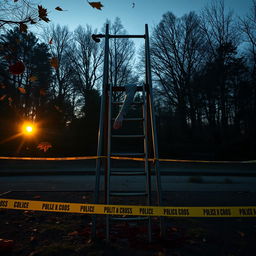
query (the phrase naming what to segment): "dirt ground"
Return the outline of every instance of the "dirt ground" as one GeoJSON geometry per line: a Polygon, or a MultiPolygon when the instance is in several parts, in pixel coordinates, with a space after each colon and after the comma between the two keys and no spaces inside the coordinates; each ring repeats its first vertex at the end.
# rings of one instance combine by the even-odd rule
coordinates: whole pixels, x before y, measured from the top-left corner
{"type": "MultiPolygon", "coordinates": [[[[0,210],[0,256],[104,256],[115,255],[126,256],[130,255],[171,256],[179,256],[183,255],[194,256],[213,256],[217,255],[222,256],[251,256],[256,254],[256,218],[165,218],[166,235],[164,239],[159,236],[159,219],[154,216],[152,225],[153,233],[153,242],[147,243],[147,228],[145,224],[136,225],[119,222],[111,225],[111,240],[108,244],[105,240],[105,216],[99,216],[97,223],[97,241],[91,241],[91,231],[92,219],[90,215],[62,213],[55,213],[14,210],[0,210]]],[[[167,192],[163,194],[164,205],[175,206],[221,206],[256,205],[255,193],[237,192],[167,192]]],[[[86,192],[11,192],[1,197],[5,198],[85,203],[92,203],[92,193],[86,192]]],[[[134,204],[133,199],[129,199],[129,205],[134,204]]]]}

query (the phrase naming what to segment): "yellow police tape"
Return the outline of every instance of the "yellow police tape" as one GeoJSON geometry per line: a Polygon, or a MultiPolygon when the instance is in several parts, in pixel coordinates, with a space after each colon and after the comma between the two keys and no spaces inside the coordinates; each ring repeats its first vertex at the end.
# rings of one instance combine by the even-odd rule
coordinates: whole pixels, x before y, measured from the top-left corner
{"type": "Polygon", "coordinates": [[[116,215],[129,216],[154,216],[177,217],[256,217],[256,206],[234,206],[230,207],[226,206],[219,207],[183,207],[161,206],[162,207],[154,206],[143,206],[121,205],[86,204],[77,203],[59,202],[38,201],[24,200],[10,199],[0,198],[0,209],[30,210],[35,211],[58,212],[72,213],[91,214],[116,215]]]}
{"type": "MultiPolygon", "coordinates": [[[[108,157],[106,156],[89,156],[69,157],[12,157],[2,156],[1,158],[0,156],[0,160],[29,160],[50,161],[57,161],[84,160],[103,159],[108,157]]],[[[172,159],[152,158],[148,158],[148,161],[154,162],[155,161],[166,162],[170,162],[191,163],[213,163],[218,164],[233,163],[235,164],[240,163],[244,164],[251,163],[256,163],[256,160],[240,161],[220,161],[196,160],[192,160],[172,159]]],[[[122,157],[113,156],[110,157],[111,159],[122,160],[143,161],[145,161],[145,158],[122,157]]]]}

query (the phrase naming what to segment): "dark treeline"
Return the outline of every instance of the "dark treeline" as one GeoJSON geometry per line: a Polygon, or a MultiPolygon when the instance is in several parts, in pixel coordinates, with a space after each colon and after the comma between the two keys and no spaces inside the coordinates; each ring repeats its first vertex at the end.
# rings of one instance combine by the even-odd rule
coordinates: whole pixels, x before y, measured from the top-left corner
{"type": "MultiPolygon", "coordinates": [[[[153,28],[151,35],[151,51],[155,104],[157,116],[159,147],[161,157],[209,159],[253,159],[256,155],[256,86],[255,82],[256,70],[256,9],[254,4],[246,17],[237,17],[231,12],[225,9],[223,1],[214,2],[197,14],[193,12],[177,18],[171,11],[164,14],[159,24],[153,28]]],[[[30,32],[24,33],[17,29],[2,31],[0,39],[0,151],[2,155],[92,155],[96,154],[100,96],[101,92],[103,55],[103,43],[95,44],[90,35],[98,32],[90,26],[79,27],[71,33],[66,26],[53,25],[45,31],[40,39],[30,32]],[[19,135],[21,123],[25,120],[31,120],[37,124],[37,134],[29,139],[19,135]],[[25,63],[25,71],[18,75],[13,72],[13,65],[18,62],[25,63]],[[47,141],[52,147],[45,152],[37,146],[47,141]]],[[[135,45],[131,39],[112,39],[110,47],[110,83],[118,85],[143,82],[143,59],[136,61],[135,45]]],[[[119,17],[114,22],[106,21],[110,24],[111,34],[126,34],[119,17]]]]}

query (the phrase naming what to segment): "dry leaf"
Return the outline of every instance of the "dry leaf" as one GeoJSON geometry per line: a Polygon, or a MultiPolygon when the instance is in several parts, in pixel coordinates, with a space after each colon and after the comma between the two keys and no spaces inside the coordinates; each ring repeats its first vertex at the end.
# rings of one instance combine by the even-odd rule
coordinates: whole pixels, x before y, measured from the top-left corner
{"type": "Polygon", "coordinates": [[[14,75],[19,75],[23,73],[25,69],[25,66],[22,61],[19,61],[14,64],[9,66],[9,70],[11,74],[12,73],[14,75]]]}
{"type": "Polygon", "coordinates": [[[25,32],[26,34],[28,27],[25,23],[20,23],[19,26],[20,32],[25,32]]]}
{"type": "Polygon", "coordinates": [[[54,106],[57,111],[62,112],[62,111],[59,106],[56,105],[54,106]]]}
{"type": "Polygon", "coordinates": [[[38,5],[38,14],[39,18],[45,21],[45,22],[49,22],[50,21],[47,16],[47,9],[42,7],[42,5],[38,5]]]}
{"type": "Polygon", "coordinates": [[[88,0],[88,2],[92,7],[97,9],[100,10],[101,10],[102,7],[105,7],[100,3],[102,2],[89,2],[88,0]]]}
{"type": "Polygon", "coordinates": [[[79,234],[78,231],[75,231],[68,233],[68,236],[77,236],[79,234]]]}
{"type": "Polygon", "coordinates": [[[46,93],[45,89],[40,89],[39,93],[41,94],[39,95],[45,96],[46,94],[46,93]]]}
{"type": "Polygon", "coordinates": [[[20,87],[16,88],[21,92],[19,93],[26,94],[26,90],[24,88],[20,87]]]}
{"type": "Polygon", "coordinates": [[[64,10],[60,7],[58,5],[55,9],[55,10],[62,11],[64,10]]]}
{"type": "Polygon", "coordinates": [[[30,76],[28,80],[32,82],[36,81],[37,80],[37,76],[30,76]]]}
{"type": "Polygon", "coordinates": [[[4,100],[6,97],[6,95],[4,95],[0,97],[0,101],[4,100]]]}
{"type": "Polygon", "coordinates": [[[52,44],[53,43],[53,39],[52,37],[49,41],[49,44],[52,44]]]}
{"type": "Polygon", "coordinates": [[[52,57],[50,61],[50,65],[56,69],[57,69],[59,65],[58,64],[58,58],[56,57],[52,57]]]}
{"type": "Polygon", "coordinates": [[[43,150],[45,152],[50,148],[52,148],[52,145],[48,142],[43,142],[39,143],[37,147],[39,150],[43,150]]]}

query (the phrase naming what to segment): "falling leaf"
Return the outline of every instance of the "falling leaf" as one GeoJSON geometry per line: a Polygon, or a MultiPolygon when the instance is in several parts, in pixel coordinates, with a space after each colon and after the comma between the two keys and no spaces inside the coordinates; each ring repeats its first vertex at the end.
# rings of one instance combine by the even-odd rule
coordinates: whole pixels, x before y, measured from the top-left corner
{"type": "Polygon", "coordinates": [[[29,18],[30,24],[36,24],[38,22],[34,21],[30,16],[29,18]]]}
{"type": "Polygon", "coordinates": [[[20,32],[25,32],[26,34],[28,27],[28,26],[24,23],[21,22],[19,25],[20,32]]]}
{"type": "Polygon", "coordinates": [[[20,87],[16,88],[21,92],[19,93],[26,94],[26,90],[24,88],[20,87]]]}
{"type": "Polygon", "coordinates": [[[239,234],[242,238],[245,237],[245,233],[243,232],[238,231],[240,232],[238,232],[239,234]]]}
{"type": "Polygon", "coordinates": [[[10,103],[13,101],[11,97],[9,97],[8,100],[10,103]]]}
{"type": "MultiPolygon", "coordinates": [[[[36,195],[32,197],[35,199],[40,199],[42,197],[40,195],[36,195]]],[[[33,231],[34,231],[34,230],[33,229],[33,231]]]]}
{"type": "Polygon", "coordinates": [[[28,80],[32,82],[34,82],[38,79],[37,76],[30,76],[28,80]]]}
{"type": "Polygon", "coordinates": [[[41,94],[39,95],[45,96],[46,94],[46,93],[45,89],[40,89],[39,93],[41,94]]]}
{"type": "Polygon", "coordinates": [[[62,11],[64,10],[60,7],[58,5],[55,9],[55,10],[62,11]]]}
{"type": "Polygon", "coordinates": [[[43,150],[45,152],[50,148],[52,148],[52,145],[48,142],[43,142],[39,143],[37,147],[39,150],[43,150]]]}
{"type": "Polygon", "coordinates": [[[53,43],[53,39],[52,37],[49,41],[49,44],[52,44],[53,43]]]}
{"type": "Polygon", "coordinates": [[[59,106],[56,105],[54,106],[57,111],[62,112],[62,111],[59,106]]]}
{"type": "Polygon", "coordinates": [[[75,231],[68,233],[68,236],[77,236],[79,234],[78,231],[75,231]]]}
{"type": "Polygon", "coordinates": [[[4,100],[6,97],[6,95],[4,95],[0,97],[0,101],[4,100]]]}
{"type": "Polygon", "coordinates": [[[38,5],[38,14],[39,18],[45,21],[45,22],[49,22],[50,21],[47,16],[47,9],[42,7],[42,5],[38,5]]]}
{"type": "Polygon", "coordinates": [[[50,61],[50,65],[56,69],[57,69],[59,65],[58,64],[58,58],[56,57],[52,57],[50,61]]]}
{"type": "Polygon", "coordinates": [[[105,7],[100,3],[102,2],[89,2],[88,0],[88,2],[92,7],[97,9],[100,10],[101,10],[102,7],[105,7]]]}
{"type": "Polygon", "coordinates": [[[19,75],[23,73],[25,69],[25,66],[23,62],[21,61],[19,61],[14,64],[9,66],[9,70],[11,74],[12,73],[14,75],[19,75]]]}
{"type": "Polygon", "coordinates": [[[133,1],[132,6],[133,9],[135,7],[135,3],[133,1]]]}

